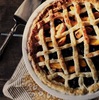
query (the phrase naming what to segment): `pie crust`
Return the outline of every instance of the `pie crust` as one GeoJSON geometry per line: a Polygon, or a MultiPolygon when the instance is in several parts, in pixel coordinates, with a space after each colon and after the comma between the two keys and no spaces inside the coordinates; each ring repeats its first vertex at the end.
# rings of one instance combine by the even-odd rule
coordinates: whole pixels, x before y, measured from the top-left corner
{"type": "Polygon", "coordinates": [[[28,57],[31,62],[31,64],[35,73],[41,81],[49,87],[53,89],[66,94],[81,95],[90,93],[95,92],[99,90],[99,60],[99,0],[55,0],[55,1],[51,3],[45,7],[44,8],[33,21],[33,24],[31,25],[28,37],[27,45],[28,49],[28,57]]]}

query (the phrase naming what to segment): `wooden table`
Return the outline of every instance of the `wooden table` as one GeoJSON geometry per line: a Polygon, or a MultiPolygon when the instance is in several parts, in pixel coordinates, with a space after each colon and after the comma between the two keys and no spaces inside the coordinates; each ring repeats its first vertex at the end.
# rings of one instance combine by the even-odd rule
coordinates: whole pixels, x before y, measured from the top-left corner
{"type": "MultiPolygon", "coordinates": [[[[4,53],[0,59],[0,100],[9,100],[8,98],[4,97],[3,92],[2,94],[2,89],[5,83],[12,75],[14,71],[22,56],[22,49],[21,51],[22,47],[21,49],[22,38],[20,37],[12,37],[5,50],[4,53]]],[[[24,0],[0,0],[0,33],[8,33],[13,25],[14,25],[13,16],[14,13],[19,6],[23,1],[24,0]]],[[[7,36],[1,36],[0,34],[0,47],[1,45],[6,37],[7,36]]],[[[20,33],[21,35],[22,31],[21,34],[19,28],[16,32],[16,33],[20,33]]]]}

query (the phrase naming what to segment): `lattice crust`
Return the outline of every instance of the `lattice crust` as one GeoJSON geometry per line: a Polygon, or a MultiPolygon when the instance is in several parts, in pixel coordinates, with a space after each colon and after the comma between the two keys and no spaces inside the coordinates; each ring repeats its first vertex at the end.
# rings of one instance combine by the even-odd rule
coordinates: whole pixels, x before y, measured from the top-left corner
{"type": "Polygon", "coordinates": [[[97,91],[99,88],[99,36],[99,6],[99,1],[97,0],[86,0],[82,1],[76,0],[72,0],[72,2],[68,0],[56,0],[56,1],[46,6],[43,10],[34,21],[31,27],[31,28],[28,40],[28,49],[29,59],[32,61],[33,69],[37,75],[40,79],[41,80],[50,87],[61,92],[63,92],[67,94],[76,94],[74,95],[84,94],[97,91]]]}

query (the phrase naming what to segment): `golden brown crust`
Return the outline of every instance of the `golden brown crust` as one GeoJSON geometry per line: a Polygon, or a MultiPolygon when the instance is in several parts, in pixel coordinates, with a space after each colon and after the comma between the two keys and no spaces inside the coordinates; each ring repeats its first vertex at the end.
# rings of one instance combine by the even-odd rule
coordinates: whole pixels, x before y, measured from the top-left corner
{"type": "Polygon", "coordinates": [[[46,6],[38,15],[33,22],[32,27],[31,25],[28,41],[28,49],[29,59],[31,60],[33,69],[36,74],[40,80],[42,80],[43,83],[56,90],[64,93],[69,94],[79,95],[97,91],[99,88],[99,83],[96,81],[99,81],[98,76],[99,72],[96,69],[94,64],[91,59],[94,56],[99,56],[99,51],[94,52],[90,52],[89,44],[94,45],[89,40],[94,39],[98,40],[99,38],[99,17],[96,17],[92,9],[96,9],[98,13],[99,0],[72,0],[55,0],[55,1],[46,6]],[[68,52],[72,52],[72,55],[69,55],[64,57],[62,50],[66,49],[68,48],[73,50],[68,52]],[[72,88],[70,84],[69,84],[71,80],[76,79],[74,78],[78,79],[76,81],[78,85],[76,88],[72,88]],[[91,78],[93,79],[93,83],[89,86],[86,85],[85,78],[91,78]],[[83,43],[83,50],[84,54],[79,54],[78,45],[80,44],[83,43]],[[85,65],[87,64],[90,70],[91,71],[85,72],[81,72],[81,68],[86,66],[85,65]],[[88,27],[93,25],[95,32],[96,36],[91,36],[88,34],[92,32],[90,31],[93,31],[92,27],[88,27]],[[49,55],[54,53],[56,52],[57,57],[50,58],[49,55]],[[87,63],[80,66],[80,62],[81,63],[79,59],[84,59],[84,63],[87,63]],[[68,65],[69,61],[72,61],[73,59],[74,65],[68,65]],[[57,23],[59,24],[57,26],[55,22],[58,18],[59,19],[57,23]],[[57,83],[57,77],[60,78],[57,83]],[[68,42],[68,37],[70,40],[69,44],[68,42]],[[85,12],[86,12],[88,13],[86,15],[85,12]],[[83,15],[84,12],[85,15],[83,15]],[[52,66],[54,65],[55,67],[52,66]]]}

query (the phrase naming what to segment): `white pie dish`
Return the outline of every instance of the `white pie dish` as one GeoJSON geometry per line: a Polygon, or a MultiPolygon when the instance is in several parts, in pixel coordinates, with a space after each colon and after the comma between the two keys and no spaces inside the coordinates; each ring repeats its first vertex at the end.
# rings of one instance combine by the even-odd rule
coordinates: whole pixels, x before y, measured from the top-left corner
{"type": "Polygon", "coordinates": [[[23,36],[22,45],[22,49],[24,61],[27,69],[29,73],[35,82],[44,90],[50,94],[59,98],[69,100],[74,100],[72,99],[80,100],[78,99],[82,100],[86,100],[95,98],[99,96],[99,90],[98,92],[85,95],[76,96],[72,95],[67,95],[54,90],[44,84],[42,83],[44,82],[40,82],[42,81],[38,79],[40,78],[38,78],[33,70],[33,69],[30,62],[28,58],[27,47],[27,40],[30,27],[31,26],[33,21],[40,11],[48,4],[54,1],[55,0],[47,0],[47,1],[40,5],[33,13],[29,19],[26,25],[23,36]]]}

